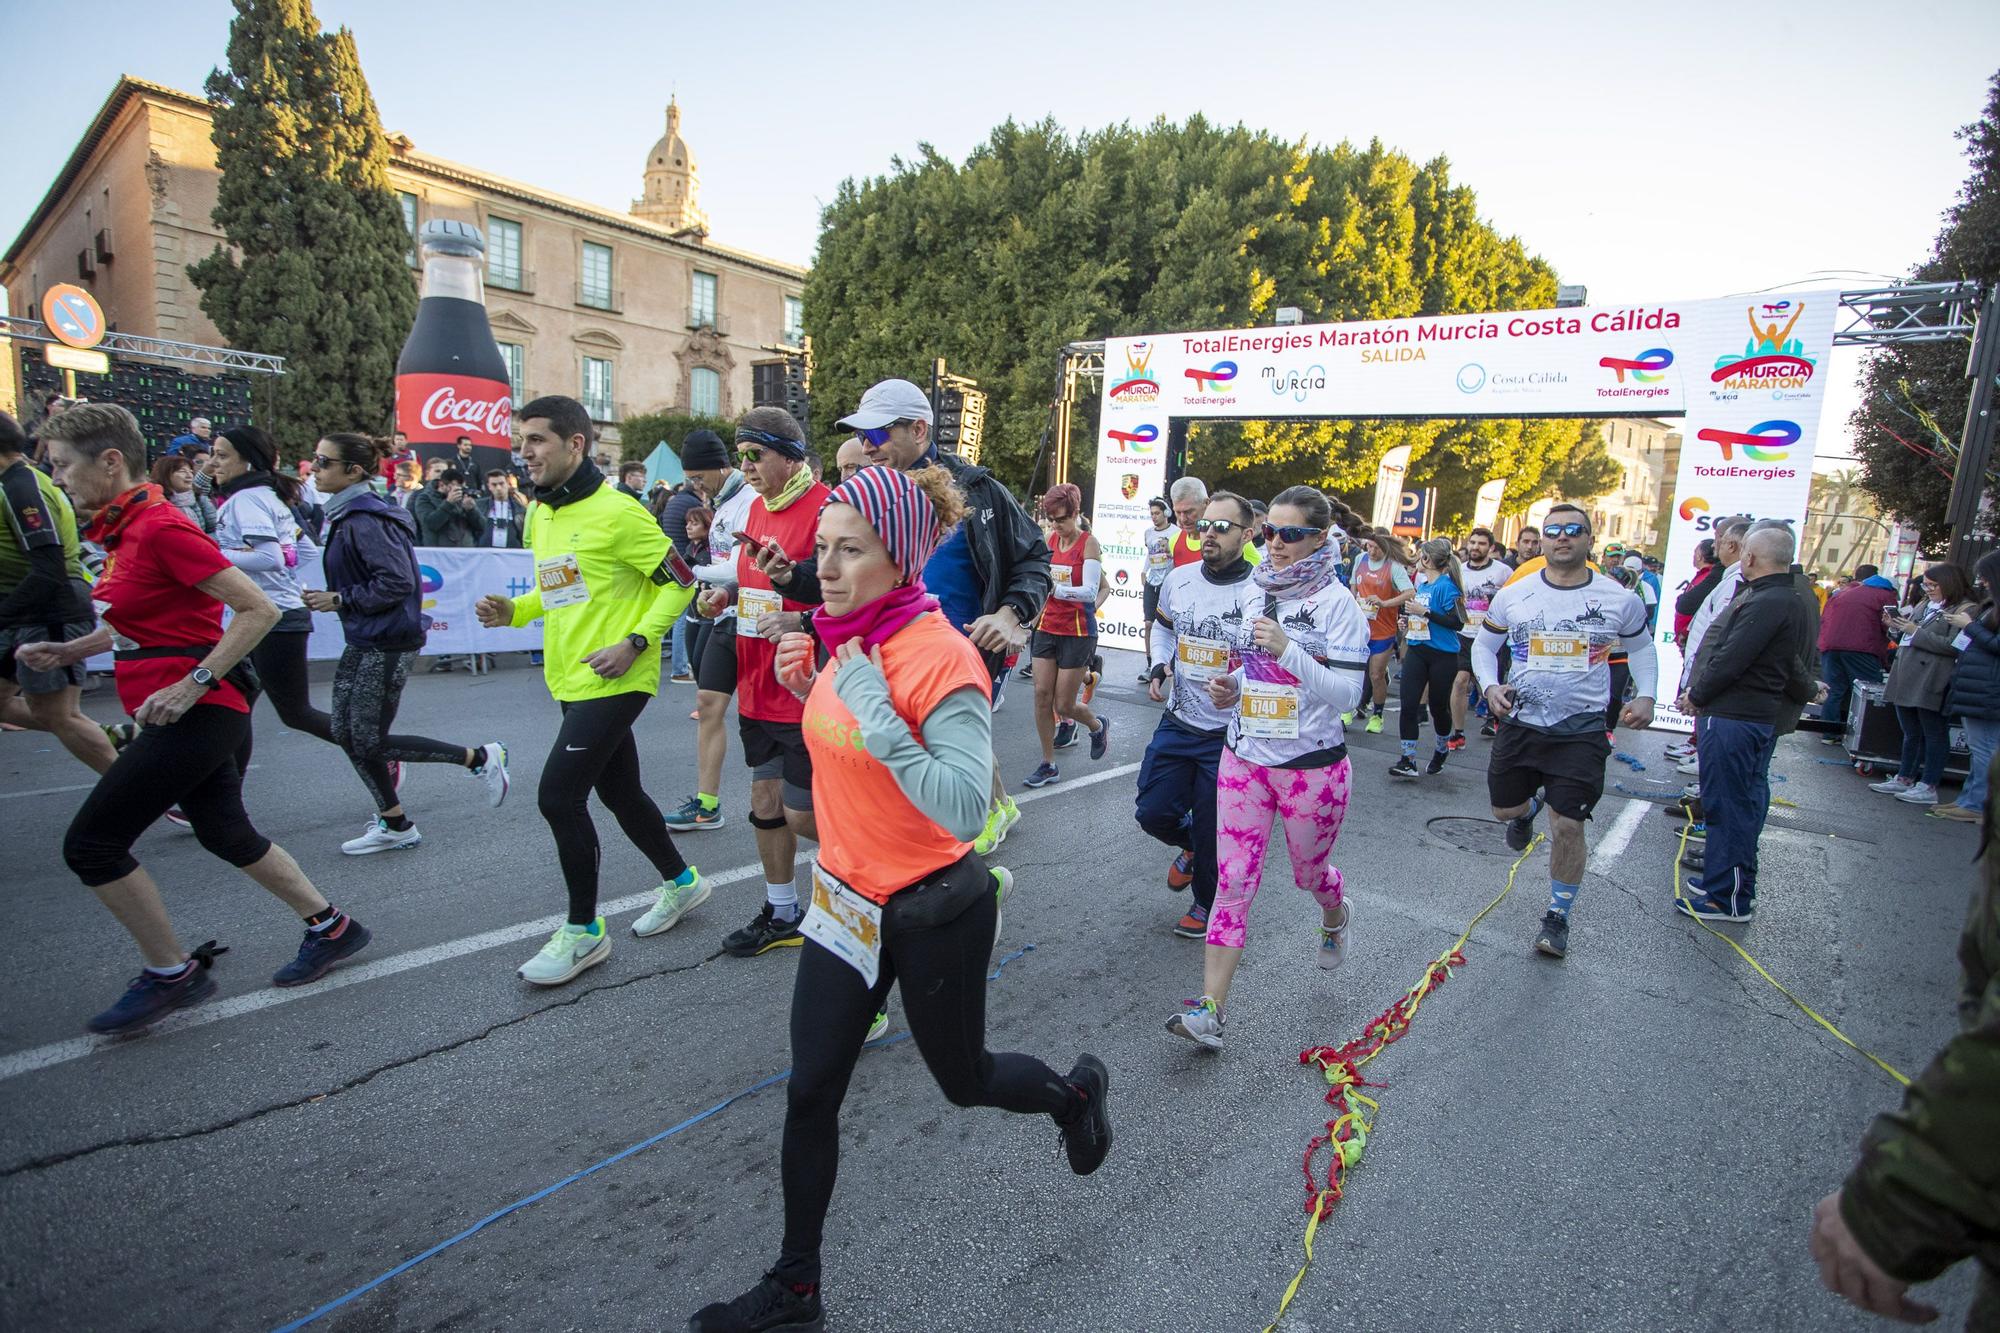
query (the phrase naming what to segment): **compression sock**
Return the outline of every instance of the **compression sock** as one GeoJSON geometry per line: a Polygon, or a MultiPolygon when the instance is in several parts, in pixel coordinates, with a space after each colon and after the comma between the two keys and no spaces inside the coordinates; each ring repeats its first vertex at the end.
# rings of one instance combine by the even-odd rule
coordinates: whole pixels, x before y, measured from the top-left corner
{"type": "Polygon", "coordinates": [[[1413,759],[1417,752],[1418,744],[1415,739],[1401,741],[1402,753],[1404,757],[1413,759]]]}
{"type": "Polygon", "coordinates": [[[1442,754],[1447,752],[1449,748],[1447,737],[1440,736],[1435,739],[1434,749],[1436,753],[1442,754]]]}
{"type": "Polygon", "coordinates": [[[773,915],[776,920],[787,922],[797,921],[802,916],[794,883],[775,884],[766,882],[766,900],[773,910],[773,915]]]}
{"type": "Polygon", "coordinates": [[[1581,885],[1569,884],[1551,878],[1551,897],[1549,911],[1567,919],[1575,896],[1581,885]]]}
{"type": "Polygon", "coordinates": [[[719,797],[706,793],[697,793],[697,800],[705,811],[711,812],[719,808],[719,797]]]}

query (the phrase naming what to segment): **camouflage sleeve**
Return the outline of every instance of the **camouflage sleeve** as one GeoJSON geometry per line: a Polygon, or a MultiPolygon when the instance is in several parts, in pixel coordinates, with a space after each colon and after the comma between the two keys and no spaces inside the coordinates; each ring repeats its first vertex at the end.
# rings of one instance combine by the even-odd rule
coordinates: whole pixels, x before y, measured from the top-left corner
{"type": "Polygon", "coordinates": [[[1860,1244],[1890,1275],[1905,1281],[1926,1281],[1971,1254],[1991,1264],[2000,1248],[2000,887],[2000,855],[1990,850],[1959,948],[1965,983],[1960,1002],[1962,1029],[1908,1088],[1902,1109],[1876,1117],[1864,1138],[1862,1159],[1844,1184],[1842,1214],[1860,1244]]]}

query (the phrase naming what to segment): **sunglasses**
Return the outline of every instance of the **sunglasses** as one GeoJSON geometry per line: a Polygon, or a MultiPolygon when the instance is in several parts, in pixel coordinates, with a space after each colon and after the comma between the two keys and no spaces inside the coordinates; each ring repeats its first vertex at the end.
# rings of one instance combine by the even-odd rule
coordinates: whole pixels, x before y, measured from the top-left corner
{"type": "Polygon", "coordinates": [[[856,433],[867,445],[878,448],[887,444],[894,428],[910,425],[909,419],[898,419],[882,427],[857,429],[856,433]]]}
{"type": "Polygon", "coordinates": [[[1322,528],[1290,525],[1280,526],[1264,523],[1262,527],[1262,534],[1267,542],[1273,540],[1280,540],[1288,544],[1303,542],[1314,536],[1322,535],[1326,530],[1322,528]]]}
{"type": "Polygon", "coordinates": [[[738,455],[739,465],[754,466],[762,461],[765,453],[760,449],[750,450],[739,451],[738,455]]]}
{"type": "Polygon", "coordinates": [[[1211,520],[1203,519],[1197,521],[1194,526],[1196,532],[1201,534],[1214,533],[1218,535],[1225,535],[1233,529],[1244,529],[1247,525],[1227,520],[1211,520]]]}
{"type": "Polygon", "coordinates": [[[1587,534],[1588,529],[1586,524],[1579,522],[1558,523],[1545,524],[1541,531],[1546,538],[1574,538],[1587,534]]]}
{"type": "Polygon", "coordinates": [[[315,471],[325,468],[344,465],[344,459],[322,455],[316,453],[313,457],[311,465],[315,471]]]}

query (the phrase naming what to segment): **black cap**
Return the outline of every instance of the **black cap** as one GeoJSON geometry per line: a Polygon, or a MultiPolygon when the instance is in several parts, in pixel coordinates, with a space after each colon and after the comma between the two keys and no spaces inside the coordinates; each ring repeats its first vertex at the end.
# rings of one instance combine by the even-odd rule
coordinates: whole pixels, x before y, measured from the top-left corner
{"type": "Polygon", "coordinates": [[[704,428],[693,431],[684,440],[680,453],[680,462],[684,471],[724,469],[731,466],[730,454],[727,446],[715,432],[704,428]]]}

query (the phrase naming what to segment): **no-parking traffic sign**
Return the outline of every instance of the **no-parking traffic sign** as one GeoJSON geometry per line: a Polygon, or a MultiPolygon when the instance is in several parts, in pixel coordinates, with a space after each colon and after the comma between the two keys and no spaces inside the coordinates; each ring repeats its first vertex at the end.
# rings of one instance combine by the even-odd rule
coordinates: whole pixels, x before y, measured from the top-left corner
{"type": "Polygon", "coordinates": [[[94,348],[105,336],[106,322],[101,308],[90,292],[71,284],[59,284],[47,290],[42,301],[42,315],[46,326],[56,339],[67,346],[82,349],[94,348]]]}

